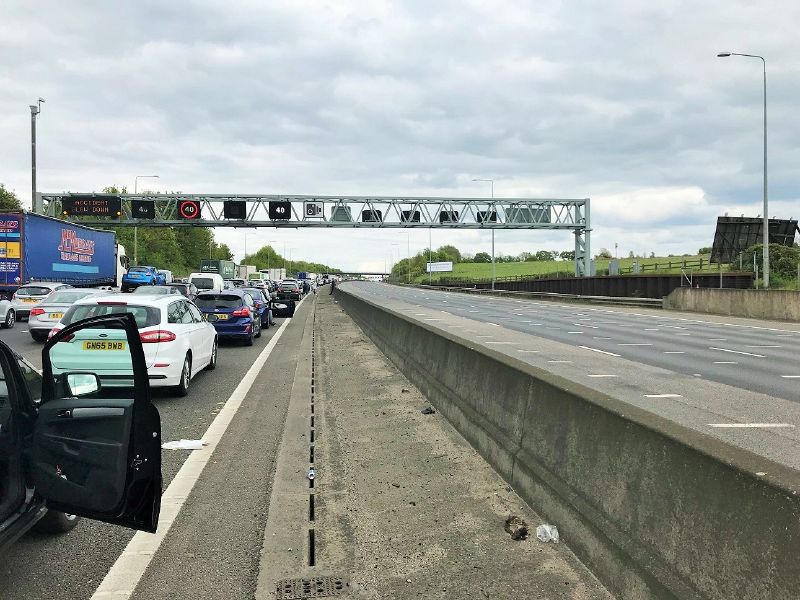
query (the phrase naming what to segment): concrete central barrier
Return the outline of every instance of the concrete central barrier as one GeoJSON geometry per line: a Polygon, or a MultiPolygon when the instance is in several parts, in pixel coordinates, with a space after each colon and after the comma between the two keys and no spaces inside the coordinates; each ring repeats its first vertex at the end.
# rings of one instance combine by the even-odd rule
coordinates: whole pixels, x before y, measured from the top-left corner
{"type": "Polygon", "coordinates": [[[664,308],[674,310],[686,311],[764,319],[791,321],[800,321],[800,292],[789,290],[712,289],[708,288],[687,288],[674,289],[664,300],[664,308]]]}
{"type": "Polygon", "coordinates": [[[709,437],[493,350],[471,346],[470,342],[347,292],[346,285],[336,291],[339,302],[365,332],[528,503],[558,527],[566,543],[613,592],[622,598],[739,599],[800,599],[800,472],[709,437]]]}

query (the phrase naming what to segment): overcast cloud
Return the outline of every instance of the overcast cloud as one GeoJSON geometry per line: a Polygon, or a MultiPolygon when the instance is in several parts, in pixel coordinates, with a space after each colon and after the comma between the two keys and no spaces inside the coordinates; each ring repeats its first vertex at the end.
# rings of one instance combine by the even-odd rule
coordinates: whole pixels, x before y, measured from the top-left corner
{"type": "MultiPolygon", "coordinates": [[[[29,105],[40,96],[47,99],[39,119],[39,189],[46,192],[98,190],[107,185],[133,186],[134,175],[158,173],[161,180],[146,187],[190,193],[217,193],[488,196],[488,184],[472,183],[473,177],[494,177],[496,196],[592,198],[593,251],[619,243],[620,252],[681,253],[711,244],[716,215],[761,214],[762,132],[761,61],[715,57],[719,50],[764,54],[768,60],[771,215],[800,218],[796,102],[800,90],[795,25],[800,22],[800,5],[794,1],[700,2],[619,0],[546,2],[452,0],[391,2],[290,0],[83,2],[5,0],[0,6],[0,180],[30,203],[29,105]]],[[[248,236],[248,250],[268,241],[293,249],[292,257],[323,261],[345,268],[382,269],[389,259],[427,245],[428,233],[398,231],[260,230],[248,236]]],[[[572,248],[572,236],[566,232],[498,232],[498,252],[572,248]]],[[[488,231],[433,232],[434,247],[450,242],[472,253],[490,248],[488,231]]],[[[244,232],[219,229],[216,236],[242,254],[244,232]]]]}

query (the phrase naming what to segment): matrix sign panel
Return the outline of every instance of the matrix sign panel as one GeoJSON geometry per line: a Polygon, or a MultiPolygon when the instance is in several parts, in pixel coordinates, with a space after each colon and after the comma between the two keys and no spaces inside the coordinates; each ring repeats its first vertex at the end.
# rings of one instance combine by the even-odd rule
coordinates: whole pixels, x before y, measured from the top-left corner
{"type": "Polygon", "coordinates": [[[156,215],[154,202],[145,200],[131,200],[131,218],[155,219],[156,215]]]}
{"type": "Polygon", "coordinates": [[[292,217],[291,208],[291,202],[287,201],[270,201],[268,205],[268,212],[270,220],[288,220],[292,217]]]}
{"type": "Polygon", "coordinates": [[[120,217],[122,211],[121,200],[118,196],[106,195],[75,195],[62,198],[62,215],[68,216],[120,217]]]}
{"type": "Polygon", "coordinates": [[[186,219],[192,219],[192,220],[201,218],[201,210],[200,203],[195,200],[183,200],[178,203],[178,212],[181,218],[186,219]]]}

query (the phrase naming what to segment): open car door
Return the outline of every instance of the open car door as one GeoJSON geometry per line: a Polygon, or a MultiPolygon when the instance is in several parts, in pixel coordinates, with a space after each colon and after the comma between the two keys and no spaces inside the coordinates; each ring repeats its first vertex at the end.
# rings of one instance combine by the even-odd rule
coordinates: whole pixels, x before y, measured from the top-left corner
{"type": "Polygon", "coordinates": [[[159,413],[151,402],[147,368],[134,316],[125,312],[83,320],[66,327],[48,341],[43,350],[43,380],[42,399],[35,422],[30,464],[36,490],[51,509],[154,533],[158,523],[161,492],[161,438],[159,413]]]}

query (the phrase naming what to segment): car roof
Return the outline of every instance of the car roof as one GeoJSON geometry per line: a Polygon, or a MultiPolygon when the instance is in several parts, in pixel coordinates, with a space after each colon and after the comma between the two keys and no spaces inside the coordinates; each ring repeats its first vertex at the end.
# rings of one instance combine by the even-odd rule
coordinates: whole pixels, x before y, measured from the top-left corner
{"type": "Polygon", "coordinates": [[[177,301],[186,299],[179,295],[172,294],[162,295],[153,295],[125,293],[126,294],[113,293],[115,294],[107,294],[93,295],[79,300],[73,305],[95,304],[101,302],[123,302],[135,305],[159,307],[177,301]]]}
{"type": "Polygon", "coordinates": [[[19,287],[53,287],[62,286],[73,287],[69,284],[59,282],[37,281],[31,281],[19,287]]]}
{"type": "Polygon", "coordinates": [[[242,297],[245,292],[240,288],[230,288],[219,291],[213,290],[204,290],[199,293],[199,296],[216,295],[224,294],[225,295],[236,295],[242,297]]]}

